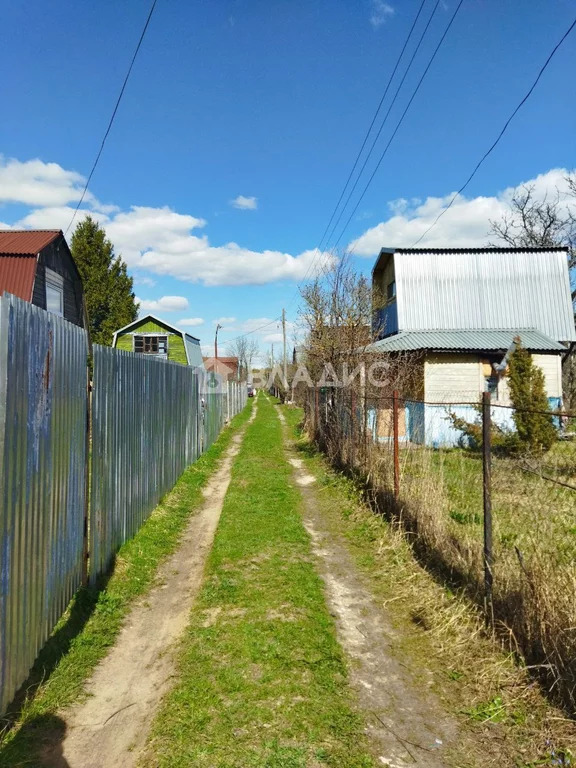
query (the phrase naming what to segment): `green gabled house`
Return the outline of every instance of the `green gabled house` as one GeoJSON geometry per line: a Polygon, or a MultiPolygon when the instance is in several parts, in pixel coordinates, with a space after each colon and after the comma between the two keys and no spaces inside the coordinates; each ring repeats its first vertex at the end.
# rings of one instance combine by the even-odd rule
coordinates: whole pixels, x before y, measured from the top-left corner
{"type": "Polygon", "coordinates": [[[114,332],[113,347],[121,350],[158,357],[197,368],[204,368],[199,339],[152,315],[149,314],[114,332]]]}

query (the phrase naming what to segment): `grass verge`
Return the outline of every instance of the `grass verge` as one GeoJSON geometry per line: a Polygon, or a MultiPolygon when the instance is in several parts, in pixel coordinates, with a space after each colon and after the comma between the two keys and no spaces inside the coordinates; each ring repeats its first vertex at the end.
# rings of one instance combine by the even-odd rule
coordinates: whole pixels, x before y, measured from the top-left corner
{"type": "Polygon", "coordinates": [[[346,679],[346,666],[324,598],[323,587],[313,565],[309,538],[301,523],[299,491],[293,486],[291,470],[282,447],[282,428],[270,400],[260,396],[258,416],[249,427],[233,467],[232,478],[207,568],[205,584],[194,608],[179,659],[179,682],[165,700],[154,724],[145,765],[226,768],[298,768],[327,765],[343,768],[367,768],[374,765],[364,742],[363,723],[355,711],[346,679]]]}
{"type": "Polygon", "coordinates": [[[107,580],[92,588],[79,590],[38,657],[14,713],[5,717],[3,732],[0,736],[0,766],[42,765],[41,756],[45,745],[55,738],[62,724],[57,715],[58,710],[70,705],[81,696],[86,681],[96,665],[112,646],[135,599],[145,594],[153,585],[159,564],[175,550],[189,518],[203,501],[202,490],[236,431],[248,420],[251,410],[250,406],[236,416],[207,452],[184,472],[171,492],[166,495],[133,539],[125,543],[118,552],[113,570],[107,580]]]}
{"type": "Polygon", "coordinates": [[[370,588],[399,631],[393,650],[411,670],[417,681],[421,675],[423,686],[429,683],[428,670],[432,675],[433,687],[449,713],[456,715],[462,726],[461,742],[447,758],[458,768],[574,766],[576,751],[576,725],[548,702],[515,654],[502,652],[491,636],[486,635],[482,618],[465,594],[446,587],[418,562],[403,530],[374,513],[364,501],[361,488],[346,476],[333,470],[324,456],[316,451],[299,429],[302,413],[301,409],[285,408],[284,413],[307,471],[317,478],[319,507],[335,534],[344,536],[360,572],[364,574],[370,588]]]}

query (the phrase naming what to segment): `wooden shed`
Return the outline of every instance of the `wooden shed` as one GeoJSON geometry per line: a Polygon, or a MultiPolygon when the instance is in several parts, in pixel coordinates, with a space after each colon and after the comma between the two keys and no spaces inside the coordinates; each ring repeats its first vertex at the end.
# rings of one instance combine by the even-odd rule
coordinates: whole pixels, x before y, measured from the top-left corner
{"type": "Polygon", "coordinates": [[[41,308],[58,315],[70,322],[86,328],[82,281],[64,236],[61,230],[1,230],[0,235],[0,295],[5,292],[10,293],[41,308]]]}
{"type": "Polygon", "coordinates": [[[113,347],[122,350],[163,358],[168,360],[197,368],[204,368],[199,339],[181,330],[167,322],[149,314],[114,332],[113,347]]]}

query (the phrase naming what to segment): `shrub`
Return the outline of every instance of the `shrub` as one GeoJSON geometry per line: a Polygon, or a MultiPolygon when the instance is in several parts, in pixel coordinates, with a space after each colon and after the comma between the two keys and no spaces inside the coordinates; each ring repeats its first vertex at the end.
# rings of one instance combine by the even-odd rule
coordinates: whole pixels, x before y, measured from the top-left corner
{"type": "Polygon", "coordinates": [[[509,358],[509,371],[508,378],[512,403],[514,407],[514,420],[520,446],[525,452],[536,453],[548,451],[557,440],[557,434],[553,421],[553,415],[549,408],[545,387],[545,381],[543,372],[534,362],[528,351],[519,344],[509,358]]]}

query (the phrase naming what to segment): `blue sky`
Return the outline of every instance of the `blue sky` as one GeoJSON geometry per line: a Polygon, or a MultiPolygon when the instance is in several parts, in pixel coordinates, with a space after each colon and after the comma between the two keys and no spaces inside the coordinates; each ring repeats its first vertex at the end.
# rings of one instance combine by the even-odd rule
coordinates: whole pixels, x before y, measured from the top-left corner
{"type": "MultiPolygon", "coordinates": [[[[159,1],[84,206],[101,220],[118,251],[126,258],[144,306],[178,325],[183,319],[204,344],[212,344],[215,320],[225,318],[222,342],[277,317],[286,305],[291,322],[296,318],[298,281],[304,277],[421,0],[231,0],[159,1]]],[[[453,26],[364,200],[343,236],[341,245],[354,244],[357,267],[368,272],[380,246],[410,245],[429,225],[487,148],[576,14],[575,0],[465,0],[453,26]]],[[[66,228],[95,155],[149,7],[148,2],[31,1],[4,5],[0,50],[0,226],[66,228]]],[[[576,166],[576,103],[572,95],[576,40],[574,33],[560,50],[531,98],[466,192],[421,245],[485,244],[489,218],[499,218],[515,185],[535,180],[540,195],[562,185],[563,170],[576,166]]],[[[442,0],[380,141],[383,148],[457,2],[442,0]]],[[[280,339],[274,323],[257,335],[263,348],[280,339]]],[[[418,33],[434,8],[434,0],[426,0],[418,33]]]]}

